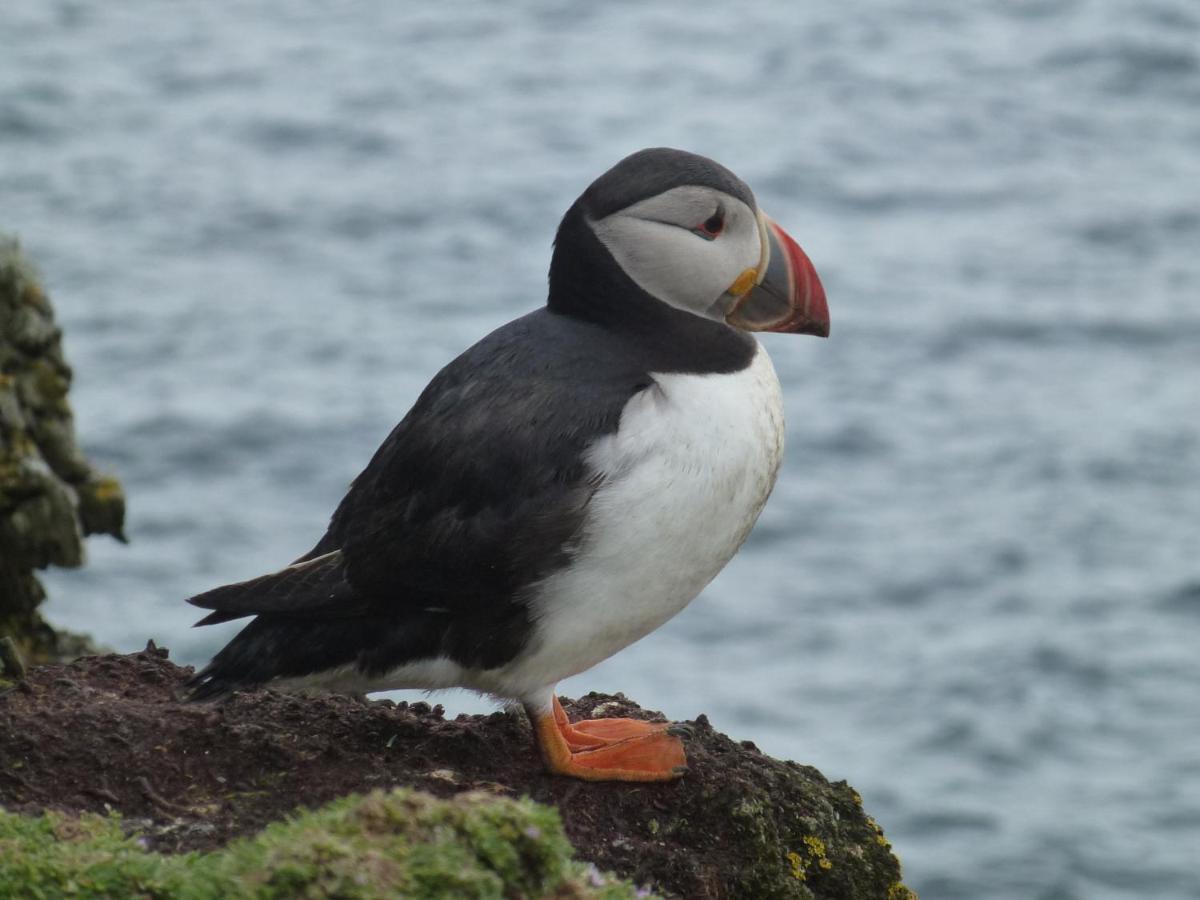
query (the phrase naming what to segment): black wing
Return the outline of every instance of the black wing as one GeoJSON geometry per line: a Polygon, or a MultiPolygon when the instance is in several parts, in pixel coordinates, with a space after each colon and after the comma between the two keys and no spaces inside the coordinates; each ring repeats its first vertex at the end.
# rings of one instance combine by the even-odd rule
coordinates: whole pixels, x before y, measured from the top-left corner
{"type": "Polygon", "coordinates": [[[202,594],[191,602],[217,611],[206,622],[254,614],[330,618],[353,616],[398,618],[435,616],[442,623],[439,652],[486,667],[512,657],[528,632],[525,589],[568,561],[595,484],[586,462],[585,451],[598,437],[615,431],[627,400],[652,382],[616,337],[603,329],[540,309],[497,330],[452,362],[436,376],[355,481],[334,514],[327,533],[310,554],[278,574],[202,594]],[[294,582],[298,592],[292,598],[279,578],[294,582]],[[318,579],[306,567],[324,558],[318,579]],[[321,581],[335,569],[340,582],[321,581]]]}

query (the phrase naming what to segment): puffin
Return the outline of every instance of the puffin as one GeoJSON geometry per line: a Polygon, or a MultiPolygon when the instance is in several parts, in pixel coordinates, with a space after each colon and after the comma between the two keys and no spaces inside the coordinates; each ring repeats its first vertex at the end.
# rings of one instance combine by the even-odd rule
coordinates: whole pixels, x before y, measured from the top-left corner
{"type": "Polygon", "coordinates": [[[195,595],[187,601],[210,612],[197,626],[250,617],[250,622],[189,681],[190,699],[208,701],[241,689],[326,690],[360,695],[381,690],[467,688],[525,708],[545,766],[552,773],[592,781],[668,782],[687,771],[679,727],[619,717],[571,721],[556,698],[556,685],[618,652],[673,618],[718,574],[747,538],[775,483],[785,445],[781,388],[770,359],[754,331],[829,336],[830,320],[824,289],[809,258],[784,229],[759,209],[751,189],[728,169],[703,155],[656,147],[630,154],[592,182],[564,214],[554,240],[545,305],[494,330],[436,374],[348,489],[315,548],[278,571],[195,595]]]}

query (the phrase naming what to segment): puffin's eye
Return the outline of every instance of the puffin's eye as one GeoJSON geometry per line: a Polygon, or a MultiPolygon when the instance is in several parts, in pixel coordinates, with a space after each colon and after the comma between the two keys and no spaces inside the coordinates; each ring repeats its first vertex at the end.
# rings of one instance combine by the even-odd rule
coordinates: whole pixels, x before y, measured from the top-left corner
{"type": "Polygon", "coordinates": [[[695,233],[708,240],[713,240],[722,233],[724,226],[724,215],[722,210],[718,209],[715,213],[694,229],[695,233]]]}

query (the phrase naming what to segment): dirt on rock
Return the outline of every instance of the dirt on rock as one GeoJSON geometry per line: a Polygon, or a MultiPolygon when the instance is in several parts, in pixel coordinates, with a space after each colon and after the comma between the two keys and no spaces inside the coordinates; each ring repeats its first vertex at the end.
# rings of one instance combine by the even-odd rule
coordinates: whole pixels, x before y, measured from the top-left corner
{"type": "MultiPolygon", "coordinates": [[[[504,712],[446,720],[439,705],[356,699],[337,695],[298,696],[263,690],[237,694],[222,704],[192,704],[182,699],[191,669],[173,666],[164,650],[150,646],[142,653],[91,657],[32,669],[24,680],[0,695],[0,805],[11,811],[118,812],[159,851],[210,850],[285,817],[298,807],[315,807],[347,794],[403,785],[445,798],[471,789],[530,798],[557,808],[580,858],[667,895],[694,898],[752,897],[901,898],[909,896],[890,846],[849,785],[829,782],[814,768],[773,759],[712,729],[704,715],[689,724],[689,772],[672,784],[587,783],[544,773],[524,714],[504,712]]],[[[662,719],[619,695],[591,694],[563,705],[573,719],[610,716],[662,719]]]]}

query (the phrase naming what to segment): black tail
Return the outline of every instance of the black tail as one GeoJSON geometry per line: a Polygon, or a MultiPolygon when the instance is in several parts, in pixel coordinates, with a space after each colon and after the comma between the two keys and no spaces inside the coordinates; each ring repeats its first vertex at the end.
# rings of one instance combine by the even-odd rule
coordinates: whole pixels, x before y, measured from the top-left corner
{"type": "Polygon", "coordinates": [[[278,678],[302,678],[349,666],[355,671],[363,657],[379,647],[380,639],[389,629],[380,616],[327,619],[307,617],[301,618],[264,614],[255,618],[199,672],[188,682],[191,700],[206,700],[219,697],[238,689],[248,689],[264,685],[278,678]]]}
{"type": "Polygon", "coordinates": [[[347,684],[370,679],[408,662],[443,655],[454,628],[447,609],[439,607],[404,608],[381,611],[359,596],[347,581],[340,549],[312,559],[302,560],[282,570],[244,582],[219,587],[188,599],[192,604],[215,611],[196,624],[207,625],[248,616],[256,616],[188,684],[191,700],[211,700],[236,690],[263,686],[277,679],[313,677],[339,669],[344,671],[347,684]]]}
{"type": "Polygon", "coordinates": [[[311,559],[303,560],[281,570],[243,582],[218,587],[188,599],[191,604],[215,611],[196,623],[199,627],[249,616],[257,616],[189,682],[192,700],[207,700],[241,688],[251,688],[281,677],[302,677],[354,662],[358,653],[369,644],[371,618],[364,616],[368,605],[357,596],[345,578],[344,562],[340,550],[311,559]]]}
{"type": "Polygon", "coordinates": [[[188,603],[215,611],[197,622],[198,626],[218,623],[252,615],[276,613],[293,616],[348,616],[363,612],[366,605],[358,598],[346,579],[344,561],[339,549],[316,558],[298,562],[281,570],[246,581],[218,587],[190,598],[188,603]]]}
{"type": "Polygon", "coordinates": [[[280,678],[303,678],[343,669],[348,684],[378,676],[405,663],[438,656],[446,630],[444,618],[433,613],[399,616],[379,614],[337,618],[292,617],[260,614],[188,682],[191,700],[210,700],[237,690],[262,686],[280,678]]]}

